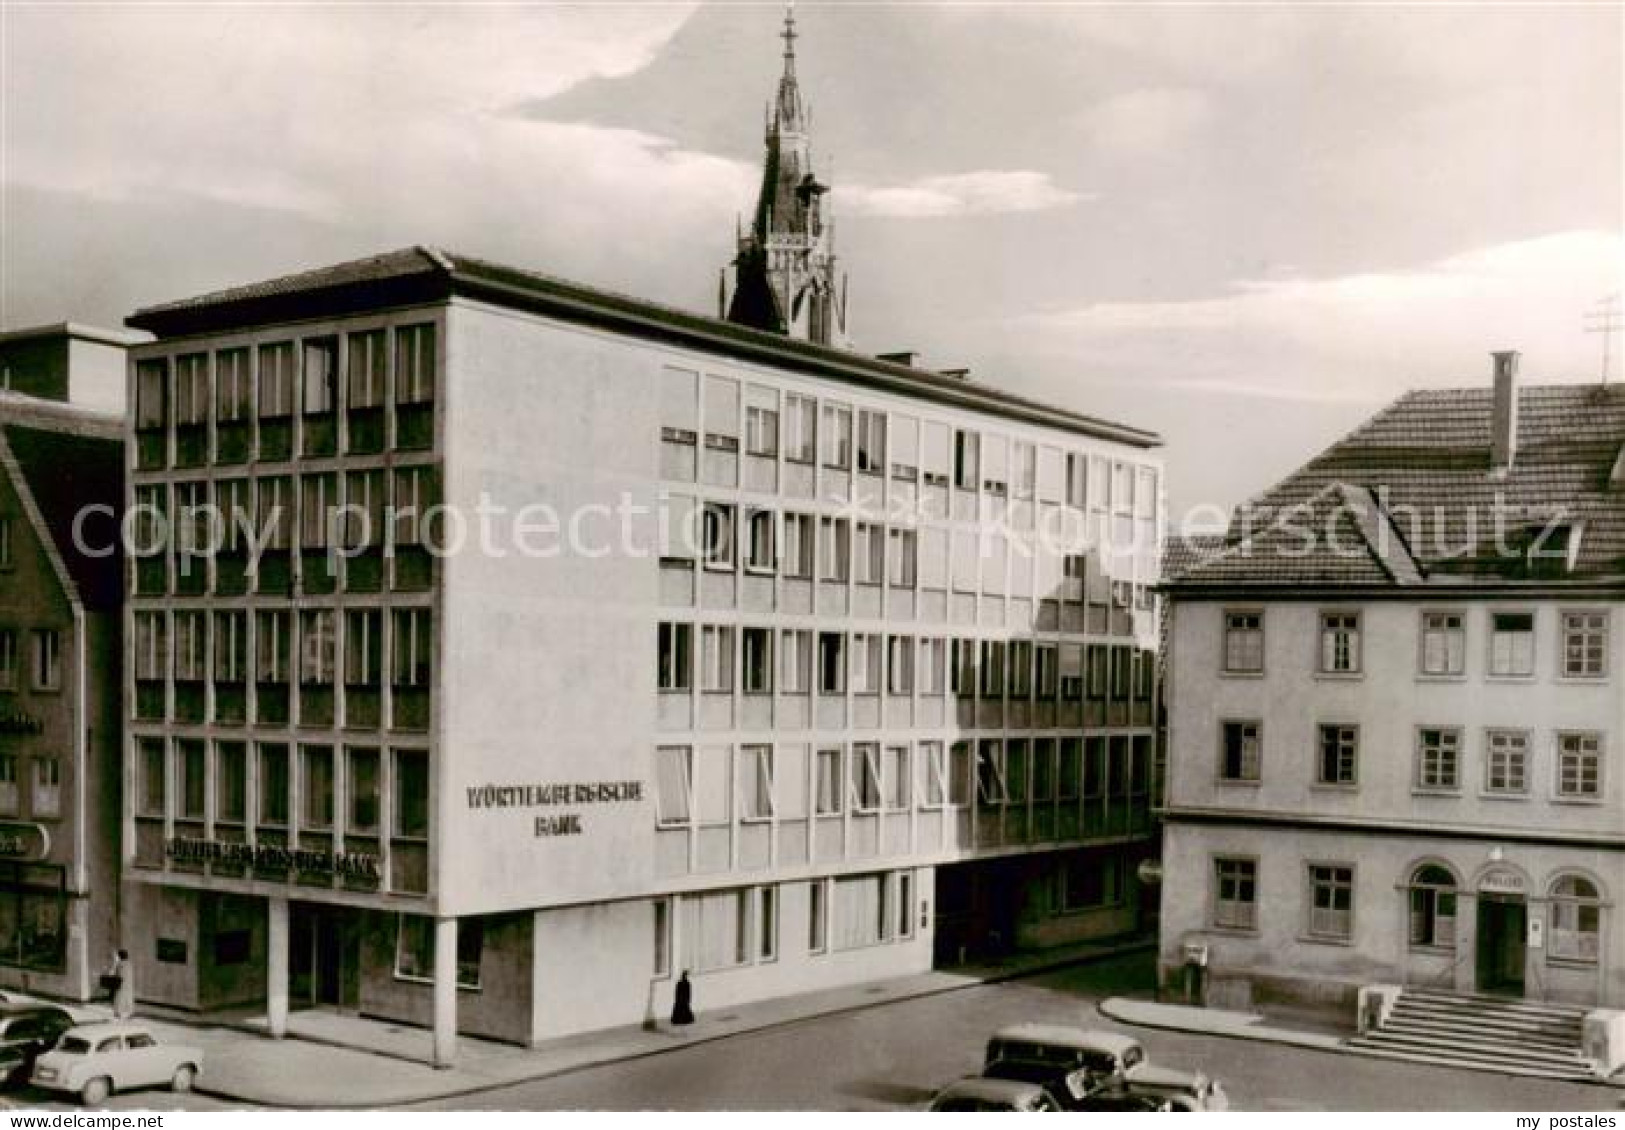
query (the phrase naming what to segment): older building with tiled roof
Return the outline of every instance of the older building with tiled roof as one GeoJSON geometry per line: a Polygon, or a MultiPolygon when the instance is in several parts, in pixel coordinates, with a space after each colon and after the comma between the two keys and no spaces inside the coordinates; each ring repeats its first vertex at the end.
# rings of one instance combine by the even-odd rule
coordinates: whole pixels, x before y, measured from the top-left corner
{"type": "MultiPolygon", "coordinates": [[[[1518,387],[1516,354],[1497,354],[1490,387],[1409,393],[1236,512],[1222,544],[1185,545],[1167,574],[1169,745],[1162,964],[1169,982],[1196,988],[1183,966],[1204,954],[1206,997],[1233,1003],[1284,994],[1353,1003],[1362,987],[1382,984],[1381,1000],[1424,989],[1586,1005],[1625,1006],[1625,927],[1616,908],[1625,886],[1625,387],[1599,385],[1518,387]]],[[[1374,1039],[1391,1049],[1415,1035],[1392,1030],[1374,1039]]],[[[1507,1051],[1474,1044],[1464,1056],[1494,1059],[1507,1051]]]]}

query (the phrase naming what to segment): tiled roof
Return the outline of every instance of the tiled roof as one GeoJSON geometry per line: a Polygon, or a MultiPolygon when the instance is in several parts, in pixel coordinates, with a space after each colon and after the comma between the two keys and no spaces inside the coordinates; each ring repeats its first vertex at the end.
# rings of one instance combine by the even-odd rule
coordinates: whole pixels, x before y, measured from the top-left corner
{"type": "Polygon", "coordinates": [[[141,309],[127,319],[127,324],[166,338],[441,301],[460,294],[734,357],[783,365],[852,384],[911,395],[1146,448],[1162,444],[1156,433],[1035,401],[983,384],[750,328],[541,274],[429,247],[416,247],[141,309]]]}
{"type": "Polygon", "coordinates": [[[1498,473],[1490,465],[1491,392],[1488,388],[1416,391],[1402,398],[1235,513],[1226,552],[1170,579],[1198,584],[1403,584],[1525,580],[1533,576],[1520,547],[1532,531],[1566,523],[1579,531],[1572,567],[1540,573],[1541,578],[1625,580],[1625,483],[1612,473],[1625,445],[1625,386],[1571,385],[1521,389],[1517,450],[1511,468],[1498,473]],[[1344,532],[1356,535],[1353,550],[1342,545],[1344,532]]]}
{"type": "Polygon", "coordinates": [[[1177,579],[1189,570],[1222,552],[1227,547],[1227,539],[1222,535],[1171,535],[1164,540],[1161,550],[1162,577],[1169,581],[1177,579]]]}

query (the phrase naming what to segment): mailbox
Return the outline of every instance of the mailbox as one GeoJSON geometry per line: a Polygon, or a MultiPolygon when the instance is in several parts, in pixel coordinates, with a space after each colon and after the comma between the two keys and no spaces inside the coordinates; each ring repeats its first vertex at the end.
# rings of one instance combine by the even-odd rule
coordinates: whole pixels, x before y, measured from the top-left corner
{"type": "Polygon", "coordinates": [[[1182,946],[1182,953],[1184,964],[1193,966],[1204,967],[1208,964],[1209,956],[1209,948],[1206,942],[1185,942],[1182,946]]]}

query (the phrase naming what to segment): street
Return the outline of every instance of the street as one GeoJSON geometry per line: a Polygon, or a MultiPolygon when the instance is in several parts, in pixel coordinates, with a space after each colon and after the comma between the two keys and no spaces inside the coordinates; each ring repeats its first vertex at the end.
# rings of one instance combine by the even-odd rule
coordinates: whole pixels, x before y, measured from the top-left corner
{"type": "Polygon", "coordinates": [[[586,1109],[742,1109],[897,1110],[923,1107],[937,1088],[978,1068],[983,1042],[1001,1024],[1038,1020],[1121,1030],[1141,1037],[1153,1061],[1203,1070],[1224,1082],[1234,1109],[1305,1110],[1467,1109],[1588,1110],[1617,1108],[1621,1092],[1610,1088],[1448,1069],[1245,1041],[1127,1028],[1099,1018],[1093,1006],[1102,997],[1150,988],[1146,956],[1134,955],[1028,978],[885,1005],[492,1091],[412,1108],[449,1110],[586,1109]]]}

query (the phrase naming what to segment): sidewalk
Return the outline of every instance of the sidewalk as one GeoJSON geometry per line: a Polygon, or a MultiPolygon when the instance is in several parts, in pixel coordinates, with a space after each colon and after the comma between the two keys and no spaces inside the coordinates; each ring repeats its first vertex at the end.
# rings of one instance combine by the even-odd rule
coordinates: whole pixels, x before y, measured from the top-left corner
{"type": "Polygon", "coordinates": [[[1250,1039],[1324,1050],[1343,1050],[1343,1036],[1268,1023],[1262,1014],[1213,1008],[1158,1003],[1114,996],[1096,1006],[1102,1015],[1125,1024],[1219,1036],[1250,1039]]]}
{"type": "MultiPolygon", "coordinates": [[[[453,1097],[552,1076],[620,1060],[633,1059],[819,1017],[957,990],[1153,947],[1149,938],[1016,955],[998,964],[959,968],[775,999],[699,1015],[695,1024],[677,1030],[663,1023],[650,1027],[627,1027],[561,1039],[527,1048],[460,1036],[457,1066],[439,1071],[428,1064],[430,1033],[411,1026],[320,1011],[298,1012],[289,1017],[289,1039],[268,1039],[263,1016],[229,1020],[154,1017],[150,1010],[140,1013],[162,1040],[189,1043],[205,1050],[205,1068],[195,1089],[213,1097],[271,1107],[333,1109],[377,1108],[453,1097]]],[[[77,1014],[106,1016],[103,1006],[75,1008],[77,1014]]]]}

